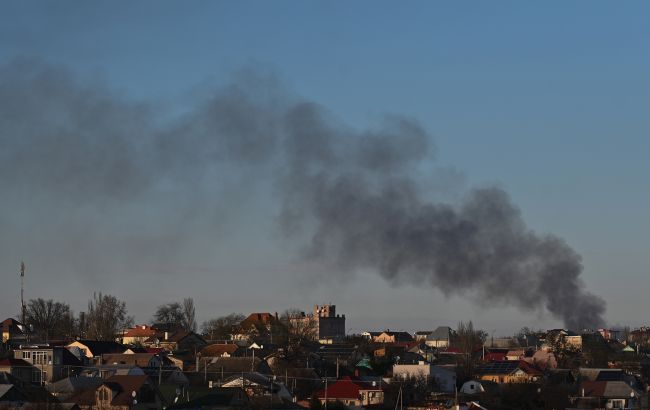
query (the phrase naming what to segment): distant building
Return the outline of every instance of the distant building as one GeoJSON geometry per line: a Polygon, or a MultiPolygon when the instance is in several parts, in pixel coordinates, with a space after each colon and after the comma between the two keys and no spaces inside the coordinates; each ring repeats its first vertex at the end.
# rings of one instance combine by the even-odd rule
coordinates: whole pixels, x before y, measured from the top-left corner
{"type": "Polygon", "coordinates": [[[307,314],[304,312],[290,318],[292,331],[297,332],[306,332],[313,339],[326,344],[342,340],[345,336],[345,315],[336,315],[336,305],[314,305],[313,314],[307,314]]]}
{"type": "Polygon", "coordinates": [[[33,366],[31,377],[31,382],[35,384],[44,384],[53,382],[77,374],[83,363],[65,347],[44,345],[46,346],[23,346],[22,348],[14,350],[14,358],[23,360],[33,366]]]}
{"type": "Polygon", "coordinates": [[[450,393],[455,391],[456,385],[456,372],[452,369],[441,366],[437,366],[421,361],[416,364],[397,364],[393,365],[393,377],[399,379],[419,378],[421,377],[425,378],[429,381],[435,382],[438,391],[450,393]]]}
{"type": "Polygon", "coordinates": [[[427,336],[425,343],[428,346],[438,348],[448,348],[451,344],[451,340],[453,336],[454,332],[450,327],[446,326],[440,326],[427,336]]]}
{"type": "Polygon", "coordinates": [[[393,331],[387,330],[382,332],[378,335],[373,337],[372,341],[376,343],[397,343],[412,342],[413,338],[410,333],[401,331],[393,331]]]}
{"type": "Polygon", "coordinates": [[[157,328],[151,326],[145,325],[138,325],[128,330],[123,336],[122,341],[123,344],[128,345],[142,344],[148,339],[155,336],[158,332],[157,328]]]}
{"type": "Polygon", "coordinates": [[[349,407],[356,407],[379,406],[383,404],[384,400],[384,390],[381,382],[367,382],[346,376],[331,384],[325,389],[320,390],[315,393],[315,397],[324,405],[327,402],[333,403],[340,402],[349,407]]]}
{"type": "Polygon", "coordinates": [[[25,344],[28,339],[28,331],[27,327],[18,321],[12,318],[8,318],[0,323],[0,330],[2,334],[2,343],[6,343],[10,344],[15,345],[25,344]]]}

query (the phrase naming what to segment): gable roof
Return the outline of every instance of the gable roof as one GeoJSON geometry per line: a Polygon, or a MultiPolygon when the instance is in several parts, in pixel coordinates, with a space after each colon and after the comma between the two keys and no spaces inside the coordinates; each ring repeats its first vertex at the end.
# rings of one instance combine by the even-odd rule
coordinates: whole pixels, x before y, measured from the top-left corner
{"type": "Polygon", "coordinates": [[[95,357],[110,353],[121,353],[125,351],[125,346],[119,343],[112,341],[105,341],[91,340],[81,339],[68,344],[66,347],[73,346],[76,344],[86,346],[90,352],[95,357]]]}
{"type": "Polygon", "coordinates": [[[148,337],[155,336],[157,332],[157,329],[153,327],[145,325],[138,325],[133,328],[129,329],[124,335],[124,337],[148,337]]]}
{"type": "Polygon", "coordinates": [[[640,393],[640,392],[627,384],[626,382],[622,381],[583,381],[580,386],[580,391],[584,390],[584,395],[586,396],[610,398],[629,398],[633,392],[637,397],[640,393]]]}
{"type": "Polygon", "coordinates": [[[260,325],[279,324],[279,319],[275,316],[270,313],[266,312],[261,313],[252,313],[245,319],[240,323],[240,327],[244,329],[248,329],[255,325],[260,325]]]}
{"type": "Polygon", "coordinates": [[[213,344],[206,346],[199,352],[202,357],[219,357],[226,353],[233,355],[238,349],[239,351],[239,346],[235,344],[213,344]]]}
{"type": "Polygon", "coordinates": [[[147,383],[148,375],[128,376],[120,375],[118,376],[113,376],[105,380],[101,385],[94,388],[86,389],[68,399],[71,402],[81,405],[95,405],[95,392],[104,385],[109,388],[115,393],[111,401],[111,405],[125,405],[130,406],[133,402],[132,392],[135,391],[137,393],[147,383]]]}
{"type": "Polygon", "coordinates": [[[507,361],[496,361],[484,363],[476,368],[476,374],[482,375],[489,374],[508,375],[513,373],[518,370],[521,370],[530,375],[540,375],[543,373],[528,363],[522,360],[518,361],[513,360],[511,361],[505,360],[507,361]]]}
{"type": "Polygon", "coordinates": [[[439,340],[449,340],[451,336],[453,330],[450,327],[446,326],[439,326],[432,332],[427,336],[426,340],[432,341],[439,340]]]}
{"type": "Polygon", "coordinates": [[[385,331],[380,333],[380,335],[374,337],[378,337],[384,334],[390,337],[394,337],[395,341],[412,341],[413,337],[410,333],[402,331],[393,331],[387,330],[385,331]]]}
{"type": "Polygon", "coordinates": [[[11,330],[13,331],[17,331],[21,332],[25,328],[23,324],[17,320],[16,320],[12,318],[8,318],[0,322],[0,325],[3,332],[6,332],[11,330]]]}
{"type": "Polygon", "coordinates": [[[380,386],[373,386],[372,383],[364,382],[357,379],[353,379],[348,376],[345,376],[327,387],[327,389],[322,389],[315,393],[317,398],[338,399],[352,399],[357,400],[359,397],[359,392],[362,390],[371,390],[380,391],[384,389],[380,386]]]}
{"type": "Polygon", "coordinates": [[[130,354],[103,354],[101,360],[102,364],[125,364],[143,366],[148,366],[150,362],[156,355],[152,353],[134,353],[130,354]]]}
{"type": "Polygon", "coordinates": [[[68,377],[46,385],[46,389],[50,392],[55,393],[59,396],[69,397],[71,395],[87,389],[94,389],[103,383],[103,379],[99,377],[85,377],[68,377]]]}

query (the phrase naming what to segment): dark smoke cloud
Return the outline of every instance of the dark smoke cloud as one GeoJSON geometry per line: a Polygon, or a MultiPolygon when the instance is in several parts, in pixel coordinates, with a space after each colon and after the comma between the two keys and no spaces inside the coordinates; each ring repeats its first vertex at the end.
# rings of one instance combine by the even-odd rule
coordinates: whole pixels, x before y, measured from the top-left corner
{"type": "MultiPolygon", "coordinates": [[[[69,72],[32,61],[18,61],[0,68],[0,182],[4,191],[37,197],[70,210],[66,217],[67,231],[73,231],[107,213],[125,214],[124,225],[147,214],[150,202],[171,203],[176,219],[161,217],[161,229],[151,234],[152,241],[170,240],[180,247],[192,228],[187,219],[217,207],[212,194],[241,174],[274,186],[273,198],[279,199],[279,220],[287,236],[310,237],[309,243],[301,247],[301,254],[345,276],[361,270],[374,270],[390,282],[406,282],[438,288],[448,295],[473,293],[481,300],[517,306],[529,310],[544,308],[570,328],[593,327],[603,324],[604,300],[582,290],[580,257],[559,237],[535,234],[527,227],[505,191],[495,187],[470,190],[460,203],[439,202],[429,188],[438,177],[429,171],[435,149],[427,132],[415,120],[394,115],[375,128],[359,131],[342,124],[317,104],[292,97],[272,79],[245,74],[175,118],[163,115],[154,105],[133,102],[100,85],[80,83],[69,72]]],[[[150,251],[139,237],[138,258],[150,251]]]]}

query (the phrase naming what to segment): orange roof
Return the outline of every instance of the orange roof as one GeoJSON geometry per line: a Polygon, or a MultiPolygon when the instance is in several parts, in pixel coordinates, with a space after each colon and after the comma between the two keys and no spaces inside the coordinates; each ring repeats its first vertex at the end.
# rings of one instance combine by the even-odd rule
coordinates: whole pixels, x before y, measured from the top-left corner
{"type": "Polygon", "coordinates": [[[270,313],[252,313],[245,319],[239,324],[243,328],[249,328],[254,325],[261,325],[274,324],[278,322],[278,318],[270,313]]]}
{"type": "Polygon", "coordinates": [[[158,329],[145,325],[138,325],[125,333],[124,337],[150,337],[156,335],[158,329]]]}

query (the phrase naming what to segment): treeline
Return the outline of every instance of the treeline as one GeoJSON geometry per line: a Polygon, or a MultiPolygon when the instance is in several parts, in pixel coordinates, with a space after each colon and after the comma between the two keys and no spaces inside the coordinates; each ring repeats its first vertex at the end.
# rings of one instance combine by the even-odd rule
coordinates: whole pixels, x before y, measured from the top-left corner
{"type": "MultiPolygon", "coordinates": [[[[134,326],[134,317],[129,315],[125,302],[112,295],[95,292],[89,301],[87,311],[75,314],[67,303],[40,298],[28,300],[24,321],[31,331],[31,339],[45,342],[54,340],[80,338],[98,340],[115,340],[124,330],[134,326]]],[[[179,302],[170,302],[158,306],[149,323],[164,330],[173,330],[200,331],[209,340],[227,340],[246,317],[241,313],[231,313],[205,321],[199,327],[196,320],[196,309],[192,298],[186,298],[179,302]]],[[[288,342],[290,337],[301,339],[308,338],[313,330],[313,322],[297,328],[290,318],[300,313],[299,309],[292,308],[285,311],[269,329],[259,329],[260,333],[270,332],[274,340],[288,342]]]]}
{"type": "Polygon", "coordinates": [[[127,315],[126,303],[113,296],[100,293],[94,293],[92,299],[88,300],[88,310],[75,315],[67,303],[39,298],[29,300],[26,305],[24,322],[29,328],[33,337],[41,341],[47,342],[58,339],[69,339],[77,337],[100,340],[113,340],[120,330],[133,325],[133,317],[127,315]]]}

